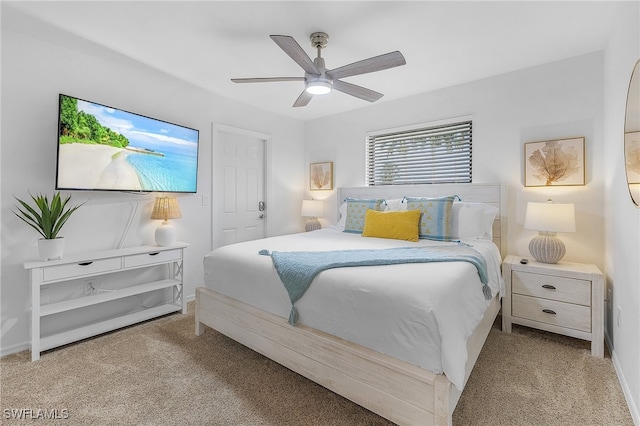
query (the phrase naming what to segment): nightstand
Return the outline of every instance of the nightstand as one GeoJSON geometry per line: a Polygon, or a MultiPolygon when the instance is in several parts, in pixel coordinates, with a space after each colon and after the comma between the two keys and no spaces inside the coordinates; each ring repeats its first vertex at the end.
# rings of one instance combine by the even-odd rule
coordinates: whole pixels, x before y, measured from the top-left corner
{"type": "Polygon", "coordinates": [[[591,354],[595,357],[604,357],[604,278],[602,273],[595,265],[565,262],[554,264],[541,263],[529,258],[527,265],[520,262],[523,257],[508,255],[501,266],[506,289],[502,304],[502,331],[511,334],[512,324],[517,324],[591,341],[591,354]]]}

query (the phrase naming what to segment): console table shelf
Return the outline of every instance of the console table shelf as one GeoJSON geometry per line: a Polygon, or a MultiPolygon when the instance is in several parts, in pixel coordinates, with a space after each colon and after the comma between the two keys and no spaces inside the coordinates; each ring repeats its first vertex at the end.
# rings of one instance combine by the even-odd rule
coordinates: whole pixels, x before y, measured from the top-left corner
{"type": "Polygon", "coordinates": [[[99,294],[81,297],[54,303],[41,305],[40,312],[40,317],[42,317],[66,311],[122,298],[175,286],[179,288],[183,284],[178,280],[170,279],[143,284],[99,294]]]}
{"type": "Polygon", "coordinates": [[[56,347],[160,316],[179,311],[186,314],[186,306],[183,291],[183,252],[187,245],[183,243],[177,243],[169,247],[145,246],[103,251],[69,256],[61,260],[24,262],[24,268],[30,272],[31,296],[31,345],[32,361],[39,359],[41,351],[56,347]],[[173,289],[172,300],[163,304],[77,327],[58,333],[45,336],[41,335],[41,322],[43,318],[55,314],[164,289],[173,289]],[[65,282],[143,268],[150,268],[164,265],[169,267],[168,278],[156,281],[137,284],[103,293],[89,295],[41,305],[41,292],[43,287],[65,282]]]}
{"type": "MultiPolygon", "coordinates": [[[[121,328],[133,324],[171,313],[177,312],[182,310],[182,306],[171,304],[165,304],[140,311],[116,317],[63,332],[41,337],[40,340],[40,351],[43,351],[98,335],[103,333],[121,328]]],[[[32,351],[32,361],[34,355],[32,351]]]]}

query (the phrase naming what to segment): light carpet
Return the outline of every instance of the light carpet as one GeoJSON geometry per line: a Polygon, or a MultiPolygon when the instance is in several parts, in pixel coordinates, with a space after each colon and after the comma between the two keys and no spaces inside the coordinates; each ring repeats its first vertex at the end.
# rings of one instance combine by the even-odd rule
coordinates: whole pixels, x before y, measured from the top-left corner
{"type": "MultiPolygon", "coordinates": [[[[31,363],[29,351],[3,357],[0,361],[0,388],[1,424],[136,425],[389,425],[389,422],[208,328],[203,336],[195,337],[194,330],[193,302],[187,315],[175,314],[43,353],[39,361],[31,363]],[[53,421],[44,417],[59,417],[53,421]]],[[[591,358],[588,342],[516,326],[510,335],[501,332],[496,321],[454,414],[453,425],[634,425],[630,415],[609,355],[602,359],[591,358]]]]}

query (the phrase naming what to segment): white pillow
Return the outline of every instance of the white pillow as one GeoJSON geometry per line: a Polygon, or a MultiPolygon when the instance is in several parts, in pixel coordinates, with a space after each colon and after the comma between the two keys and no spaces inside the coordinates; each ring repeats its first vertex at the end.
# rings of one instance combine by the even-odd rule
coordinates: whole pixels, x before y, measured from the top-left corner
{"type": "Polygon", "coordinates": [[[386,208],[385,211],[402,211],[407,209],[407,203],[403,202],[404,198],[397,198],[395,199],[385,199],[386,208]]]}
{"type": "Polygon", "coordinates": [[[346,229],[345,228],[346,221],[347,215],[347,204],[348,203],[344,202],[340,205],[339,210],[339,219],[336,225],[336,227],[340,228],[342,230],[346,229]]]}
{"type": "Polygon", "coordinates": [[[492,232],[493,228],[493,223],[499,210],[498,208],[487,204],[481,203],[454,202],[452,212],[452,238],[474,238],[492,240],[493,236],[492,232]]]}

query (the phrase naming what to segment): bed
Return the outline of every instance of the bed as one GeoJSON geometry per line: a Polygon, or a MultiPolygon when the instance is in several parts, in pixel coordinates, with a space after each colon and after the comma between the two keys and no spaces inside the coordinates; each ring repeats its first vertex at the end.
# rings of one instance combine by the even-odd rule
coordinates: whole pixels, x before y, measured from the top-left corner
{"type": "Polygon", "coordinates": [[[398,424],[450,424],[453,411],[498,312],[503,285],[500,268],[504,218],[504,188],[498,184],[452,184],[445,185],[339,188],[336,195],[344,218],[346,200],[385,200],[386,209],[390,209],[394,201],[415,198],[457,196],[465,203],[488,205],[495,208],[488,235],[481,238],[464,236],[452,242],[423,239],[413,242],[389,238],[364,238],[348,224],[313,232],[275,237],[220,247],[204,257],[205,287],[196,288],[196,335],[202,334],[208,326],[368,409],[398,424]],[[277,253],[336,251],[343,253],[373,249],[377,252],[401,250],[409,246],[445,251],[452,246],[477,253],[486,261],[483,280],[480,267],[473,263],[460,261],[403,263],[327,269],[316,275],[306,292],[293,304],[274,265],[277,253]],[[428,286],[423,285],[425,275],[433,278],[428,286]]]}

